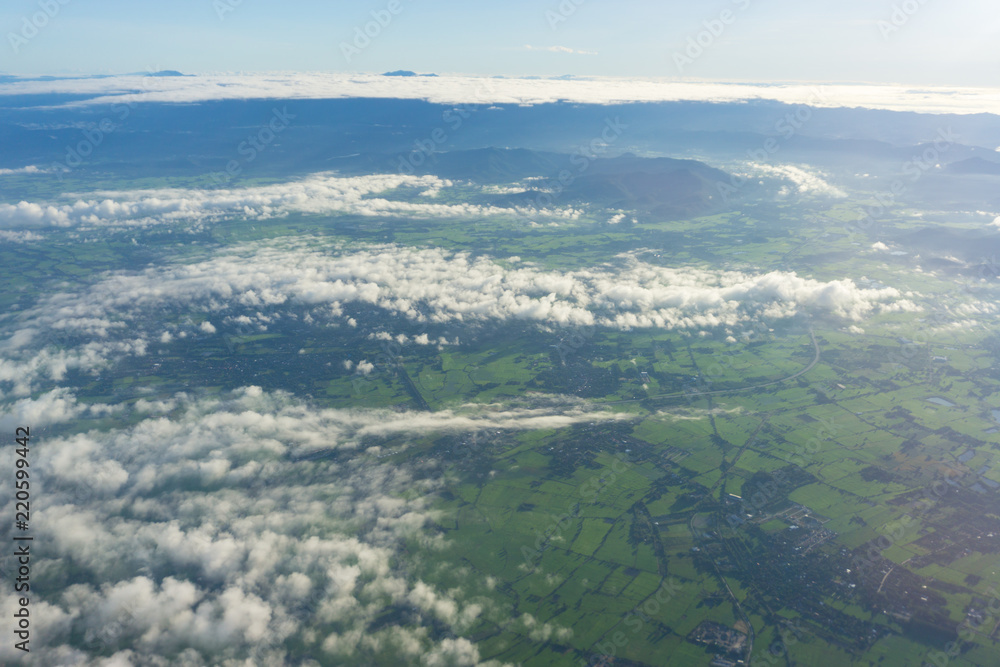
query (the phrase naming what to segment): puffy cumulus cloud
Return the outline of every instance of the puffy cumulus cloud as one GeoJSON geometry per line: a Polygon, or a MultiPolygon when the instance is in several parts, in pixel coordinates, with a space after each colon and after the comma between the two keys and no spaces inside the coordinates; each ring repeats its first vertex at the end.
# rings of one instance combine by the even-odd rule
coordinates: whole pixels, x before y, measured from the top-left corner
{"type": "MultiPolygon", "coordinates": [[[[608,224],[615,225],[619,224],[624,221],[627,217],[625,213],[620,212],[613,216],[608,220],[608,224]]],[[[636,223],[638,221],[634,217],[630,219],[632,223],[636,223]]]]}
{"type": "Polygon", "coordinates": [[[57,389],[41,395],[36,398],[24,398],[0,409],[0,429],[11,432],[18,426],[29,425],[33,427],[43,427],[71,421],[82,416],[99,417],[119,411],[121,406],[111,406],[103,404],[81,404],[69,390],[57,389]]]}
{"type": "Polygon", "coordinates": [[[431,197],[453,183],[433,176],[381,175],[341,177],[321,172],[297,181],[254,187],[227,189],[184,189],[170,188],[150,190],[106,191],[66,196],[77,199],[73,203],[61,204],[22,201],[16,204],[0,204],[0,227],[87,226],[143,226],[173,222],[200,223],[231,217],[251,219],[278,217],[294,212],[309,214],[345,214],[386,217],[451,218],[499,216],[505,215],[577,218],[581,212],[571,208],[540,210],[529,208],[509,208],[468,204],[444,204],[395,200],[374,195],[401,188],[408,188],[431,197]]]}
{"type": "MultiPolygon", "coordinates": [[[[414,551],[435,554],[444,543],[434,524],[433,495],[441,486],[439,463],[425,460],[416,468],[382,463],[359,442],[377,436],[490,427],[533,428],[544,412],[575,414],[578,420],[606,419],[607,413],[588,414],[583,401],[540,398],[538,407],[465,406],[466,413],[424,414],[316,409],[285,394],[249,387],[226,395],[199,399],[180,394],[173,401],[176,411],[169,418],[137,411],[130,427],[48,438],[31,461],[45,489],[33,499],[35,539],[47,546],[37,557],[37,570],[64,583],[32,595],[33,628],[46,640],[30,654],[37,665],[176,664],[204,665],[295,664],[292,654],[311,653],[326,664],[482,665],[477,647],[463,636],[482,620],[520,630],[489,597],[489,588],[470,573],[465,584],[436,585],[434,567],[408,558],[414,551]],[[391,608],[412,621],[372,628],[373,622],[391,608]],[[442,627],[451,630],[451,639],[434,639],[442,627]],[[334,456],[304,456],[322,450],[335,450],[334,456]]],[[[10,641],[0,646],[0,663],[16,660],[10,641]]],[[[13,593],[0,595],[0,609],[12,609],[13,593]]],[[[549,634],[543,625],[530,630],[549,634]]]]}
{"type": "Polygon", "coordinates": [[[680,328],[738,324],[742,307],[764,308],[771,317],[787,317],[806,307],[856,321],[878,311],[912,308],[899,291],[889,287],[862,289],[849,279],[823,282],[786,272],[759,274],[691,268],[677,269],[653,266],[628,255],[618,257],[618,265],[557,273],[522,264],[509,269],[488,258],[434,248],[414,248],[389,245],[319,250],[293,241],[283,246],[254,244],[223,252],[201,263],[152,268],[139,273],[112,275],[82,293],[54,294],[28,315],[36,328],[59,326],[100,333],[138,315],[145,309],[180,303],[219,312],[267,306],[332,306],[335,313],[347,302],[376,306],[417,321],[527,320],[556,325],[599,325],[619,328],[642,327],[680,328]]]}
{"type": "Polygon", "coordinates": [[[399,334],[395,336],[385,331],[381,331],[369,334],[368,339],[371,340],[390,342],[394,341],[400,345],[416,344],[422,346],[435,345],[442,346],[456,344],[449,342],[445,337],[439,337],[435,340],[430,338],[429,334],[426,333],[417,335],[412,338],[404,334],[399,334]]]}
{"type": "MultiPolygon", "coordinates": [[[[166,333],[152,315],[167,307],[207,314],[221,332],[243,323],[266,323],[282,317],[297,317],[308,323],[346,323],[345,305],[377,308],[415,322],[479,324],[490,321],[522,321],[550,327],[597,326],[626,330],[634,328],[699,329],[734,326],[756,317],[781,320],[805,311],[858,322],[876,313],[918,310],[910,294],[882,285],[859,286],[850,280],[819,281],[787,272],[755,273],[653,266],[627,254],[599,267],[566,272],[547,271],[523,262],[507,267],[489,257],[432,248],[327,245],[315,239],[249,244],[221,251],[200,262],[152,267],[139,272],[117,272],[79,291],[52,294],[3,325],[0,349],[11,351],[0,358],[0,388],[24,395],[38,380],[59,380],[72,368],[91,372],[123,356],[146,354],[150,340],[166,344],[192,333],[208,333],[208,327],[173,323],[166,333]],[[34,342],[31,332],[43,331],[85,341],[73,347],[45,346],[45,339],[34,342]],[[135,339],[114,341],[115,336],[127,331],[135,339]]],[[[404,341],[419,344],[446,344],[429,337],[404,341]]]]}
{"type": "Polygon", "coordinates": [[[44,205],[23,201],[16,204],[0,204],[0,224],[7,226],[67,226],[71,224],[70,214],[74,209],[74,207],[63,205],[64,206],[44,205]]]}
{"type": "Polygon", "coordinates": [[[14,232],[15,231],[0,230],[0,241],[12,243],[28,243],[43,240],[45,237],[36,233],[26,231],[14,232]]]}
{"type": "Polygon", "coordinates": [[[32,165],[28,165],[28,166],[16,168],[0,168],[0,176],[26,174],[44,174],[51,173],[51,170],[42,168],[32,165]]]}
{"type": "Polygon", "coordinates": [[[260,74],[205,74],[181,77],[151,77],[135,75],[47,80],[10,80],[0,85],[0,95],[30,95],[59,94],[85,97],[68,101],[65,106],[103,105],[146,102],[187,103],[226,99],[314,99],[371,98],[419,99],[442,104],[539,104],[563,101],[590,104],[672,101],[734,102],[765,100],[818,107],[857,107],[937,114],[1000,113],[1000,93],[995,89],[889,85],[793,83],[767,86],[709,81],[669,81],[658,79],[597,77],[565,80],[447,76],[402,78],[350,73],[274,73],[260,74]]]}
{"type": "Polygon", "coordinates": [[[538,621],[533,615],[526,613],[521,616],[520,621],[528,633],[531,639],[538,642],[547,642],[554,639],[564,643],[574,635],[572,629],[560,627],[556,625],[538,621]]]}
{"type": "Polygon", "coordinates": [[[760,163],[753,163],[749,166],[754,173],[791,181],[799,194],[810,194],[823,195],[836,198],[847,198],[847,192],[828,183],[823,176],[805,168],[791,165],[772,165],[760,163]]]}
{"type": "Polygon", "coordinates": [[[927,327],[927,332],[931,334],[943,334],[975,330],[990,327],[1000,309],[995,303],[974,299],[969,301],[946,303],[940,303],[941,309],[932,317],[922,320],[927,327]]]}
{"type": "MultiPolygon", "coordinates": [[[[39,383],[59,384],[69,371],[94,372],[107,366],[111,360],[132,356],[144,356],[147,351],[147,342],[143,337],[118,341],[90,341],[68,349],[48,344],[48,337],[33,338],[30,343],[21,343],[26,336],[30,337],[39,331],[33,327],[14,330],[11,334],[4,330],[3,335],[9,335],[6,341],[0,341],[0,387],[16,396],[25,396],[32,393],[39,383]]],[[[4,391],[0,391],[0,398],[4,398],[4,391]]]]}
{"type": "Polygon", "coordinates": [[[928,331],[932,334],[937,334],[963,332],[977,329],[984,325],[980,321],[974,320],[958,320],[960,321],[951,322],[943,325],[931,327],[928,331]]]}
{"type": "Polygon", "coordinates": [[[975,301],[960,303],[951,307],[951,312],[958,317],[964,317],[985,316],[994,315],[1000,312],[1000,308],[997,304],[985,301],[975,300],[975,301]]]}
{"type": "Polygon", "coordinates": [[[513,194],[522,194],[529,191],[524,187],[501,185],[483,185],[479,187],[483,193],[488,194],[500,195],[513,194]]]}
{"type": "Polygon", "coordinates": [[[462,667],[480,664],[479,659],[479,651],[470,641],[464,638],[452,639],[448,637],[431,651],[421,657],[420,664],[429,667],[462,667]]]}

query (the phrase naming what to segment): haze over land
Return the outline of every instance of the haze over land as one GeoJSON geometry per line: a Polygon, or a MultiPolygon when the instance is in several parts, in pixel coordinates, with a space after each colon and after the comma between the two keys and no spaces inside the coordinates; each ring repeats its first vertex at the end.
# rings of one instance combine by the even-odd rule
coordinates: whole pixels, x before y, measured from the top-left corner
{"type": "MultiPolygon", "coordinates": [[[[168,71],[156,76],[2,76],[0,85],[0,423],[7,432],[30,424],[32,491],[31,654],[0,644],[0,662],[42,665],[712,665],[995,665],[1000,583],[1000,340],[997,336],[1000,210],[1000,92],[981,88],[580,78],[546,79],[320,73],[196,74],[168,71]]],[[[21,602],[6,582],[0,597],[6,618],[21,602]]],[[[0,560],[5,582],[18,565],[8,552],[0,560]]]]}

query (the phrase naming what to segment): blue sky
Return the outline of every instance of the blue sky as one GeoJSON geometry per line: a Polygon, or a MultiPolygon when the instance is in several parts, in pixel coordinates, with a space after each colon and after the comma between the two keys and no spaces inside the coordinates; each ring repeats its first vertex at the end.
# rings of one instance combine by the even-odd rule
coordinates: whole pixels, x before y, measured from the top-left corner
{"type": "Polygon", "coordinates": [[[769,81],[861,81],[918,84],[998,86],[1000,17],[991,0],[795,0],[715,0],[708,2],[629,0],[513,0],[485,2],[450,0],[399,0],[395,16],[388,12],[392,0],[341,2],[254,0],[174,0],[166,2],[119,0],[6,0],[0,9],[0,71],[21,74],[113,73],[173,68],[187,72],[300,70],[377,72],[401,68],[427,72],[518,75],[591,75],[696,78],[769,81]],[[373,21],[372,11],[392,18],[385,27],[368,26],[375,38],[355,42],[356,30],[373,21]],[[362,47],[345,57],[343,43],[362,47]],[[686,50],[700,36],[703,47],[686,50]],[[51,17],[41,14],[47,3],[51,17]]]}

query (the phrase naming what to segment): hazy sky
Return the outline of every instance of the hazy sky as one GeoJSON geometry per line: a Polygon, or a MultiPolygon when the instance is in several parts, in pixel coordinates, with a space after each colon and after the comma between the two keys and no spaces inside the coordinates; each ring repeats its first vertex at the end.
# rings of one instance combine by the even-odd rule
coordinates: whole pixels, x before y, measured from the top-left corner
{"type": "Polygon", "coordinates": [[[19,74],[115,73],[171,68],[187,72],[296,70],[377,72],[398,68],[429,72],[519,75],[593,75],[708,78],[765,81],[809,80],[1000,86],[1000,15],[993,0],[717,0],[702,2],[663,0],[515,0],[493,1],[447,0],[301,1],[255,0],[5,0],[0,7],[0,71],[19,74]],[[370,44],[355,35],[369,23],[370,44]],[[372,12],[382,12],[384,27],[373,22],[372,12]],[[688,41],[701,39],[701,53],[688,41]],[[353,47],[346,56],[343,43],[353,47]]]}

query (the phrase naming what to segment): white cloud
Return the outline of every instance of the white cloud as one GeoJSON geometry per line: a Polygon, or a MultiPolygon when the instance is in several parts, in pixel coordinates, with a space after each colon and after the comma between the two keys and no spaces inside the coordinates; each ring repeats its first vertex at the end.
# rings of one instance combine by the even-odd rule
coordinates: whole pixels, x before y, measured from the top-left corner
{"type": "Polygon", "coordinates": [[[72,204],[42,203],[22,201],[16,204],[0,204],[0,226],[16,227],[33,226],[146,226],[155,224],[188,222],[201,223],[224,218],[258,219],[285,216],[292,212],[311,214],[347,214],[367,216],[432,218],[472,218],[496,216],[533,216],[575,219],[581,214],[572,208],[553,209],[511,208],[470,204],[441,204],[403,201],[373,196],[398,188],[409,188],[421,194],[452,186],[452,182],[432,176],[376,175],[343,178],[327,173],[320,173],[295,181],[255,187],[227,189],[182,189],[168,188],[152,190],[100,191],[83,195],[66,194],[77,199],[72,204]]]}
{"type": "Polygon", "coordinates": [[[690,100],[712,102],[734,102],[765,100],[822,107],[857,107],[936,114],[1000,113],[1000,90],[984,88],[944,88],[854,84],[837,85],[801,83],[761,85],[693,80],[684,81],[632,78],[598,78],[562,80],[448,76],[403,78],[361,74],[276,72],[255,74],[205,74],[187,77],[149,77],[132,75],[45,81],[16,81],[0,84],[0,95],[34,95],[51,94],[80,95],[88,98],[67,105],[102,105],[149,102],[189,103],[225,99],[308,99],[377,98],[420,99],[443,104],[484,103],[503,104],[540,104],[561,101],[596,104],[690,100]]]}
{"type": "Polygon", "coordinates": [[[26,243],[44,240],[45,237],[36,233],[24,231],[18,232],[4,230],[0,230],[0,241],[3,241],[11,243],[26,243]]]}
{"type": "Polygon", "coordinates": [[[75,396],[66,389],[56,389],[43,394],[35,398],[25,398],[3,407],[0,411],[0,431],[13,432],[16,427],[28,425],[35,427],[44,427],[71,421],[84,415],[97,416],[114,412],[117,408],[102,404],[89,405],[78,403],[75,396]]]}
{"type": "Polygon", "coordinates": [[[532,614],[524,613],[520,619],[521,623],[528,632],[531,639],[537,642],[547,642],[554,639],[560,642],[565,642],[573,636],[573,632],[571,628],[564,628],[552,624],[539,622],[532,614]]]}
{"type": "Polygon", "coordinates": [[[750,168],[756,173],[791,181],[799,193],[824,195],[836,198],[847,198],[847,193],[825,181],[822,175],[815,173],[804,168],[791,165],[772,165],[760,163],[751,163],[750,168]]]}
{"type": "Polygon", "coordinates": [[[761,274],[691,268],[675,269],[647,264],[628,254],[619,256],[615,266],[554,273],[523,264],[507,269],[484,255],[477,257],[436,248],[414,248],[390,245],[316,249],[305,242],[272,243],[250,244],[222,252],[203,262],[149,269],[137,274],[115,274],[81,294],[54,295],[31,313],[38,318],[37,326],[59,326],[100,333],[121,323],[106,318],[133,317],[143,309],[173,302],[221,311],[242,307],[290,305],[310,306],[356,302],[377,306],[411,319],[439,321],[480,321],[488,319],[522,319],[554,324],[595,324],[612,327],[690,327],[737,323],[741,305],[766,306],[787,317],[806,307],[856,321],[901,301],[901,293],[889,287],[862,289],[849,279],[823,282],[777,271],[761,274]]]}
{"type": "MultiPolygon", "coordinates": [[[[202,261],[111,274],[81,291],[54,293],[1,329],[0,348],[9,351],[0,361],[0,388],[10,387],[21,396],[31,392],[34,383],[60,380],[69,369],[97,370],[118,357],[147,354],[147,340],[165,341],[164,332],[182,339],[186,331],[165,332],[150,316],[166,306],[209,316],[217,330],[294,316],[323,324],[346,321],[345,305],[383,309],[392,315],[417,322],[478,324],[490,321],[527,321],[550,327],[592,325],[609,328],[704,329],[735,325],[759,315],[775,321],[804,311],[858,322],[878,313],[919,310],[909,295],[883,285],[859,286],[850,280],[820,281],[781,271],[759,274],[688,267],[677,269],[650,265],[626,253],[599,267],[566,272],[546,271],[523,262],[508,268],[486,256],[473,256],[437,248],[413,248],[394,245],[342,246],[314,239],[247,244],[221,251],[202,261]],[[63,333],[87,341],[70,348],[56,348],[31,332],[63,333]],[[128,331],[131,339],[115,341],[114,336],[128,331]]],[[[412,342],[405,334],[389,335],[395,341],[412,342]]],[[[364,362],[357,367],[361,374],[372,365],[364,362]]]]}
{"type": "MultiPolygon", "coordinates": [[[[42,590],[32,597],[32,621],[46,639],[33,654],[39,664],[107,665],[87,656],[113,652],[125,665],[157,655],[163,664],[292,664],[289,644],[333,663],[374,664],[479,664],[476,645],[461,636],[481,618],[519,632],[507,612],[485,597],[490,589],[471,573],[461,588],[436,586],[419,558],[410,559],[415,547],[435,554],[444,538],[428,529],[437,516],[431,495],[441,486],[441,472],[432,460],[422,469],[378,462],[363,443],[393,435],[395,448],[423,434],[507,428],[549,428],[617,417],[605,411],[595,412],[584,401],[540,397],[533,405],[469,406],[443,413],[316,409],[285,394],[249,387],[224,396],[196,400],[182,394],[172,399],[177,411],[170,418],[142,415],[131,427],[47,439],[31,461],[45,485],[33,509],[33,534],[47,545],[38,564],[49,576],[79,582],[42,590]],[[371,623],[392,605],[414,615],[412,623],[372,630],[371,623]],[[442,623],[459,637],[437,641],[430,638],[430,627],[442,623]],[[337,458],[302,456],[323,450],[338,450],[337,458]]],[[[15,654],[9,641],[0,646],[0,661],[11,662],[15,654]]],[[[12,593],[2,594],[0,608],[10,609],[12,593]]],[[[542,624],[533,631],[552,634],[542,624]]]]}
{"type": "MultiPolygon", "coordinates": [[[[35,390],[38,383],[61,383],[69,370],[94,371],[107,365],[110,359],[131,356],[144,356],[147,350],[147,341],[141,337],[112,342],[97,339],[72,348],[64,349],[47,345],[45,338],[35,341],[33,346],[18,346],[11,343],[23,338],[24,333],[36,330],[31,327],[14,331],[6,342],[0,342],[0,349],[6,348],[7,354],[0,356],[0,387],[8,387],[15,396],[26,396],[35,390]]],[[[100,329],[90,331],[100,335],[100,329]]]]}
{"type": "Polygon", "coordinates": [[[51,173],[51,170],[46,169],[31,165],[18,168],[0,168],[0,176],[8,175],[29,174],[42,174],[51,173]]]}
{"type": "Polygon", "coordinates": [[[501,185],[482,185],[480,189],[485,194],[503,195],[508,194],[521,194],[528,191],[525,187],[501,185]]]}

